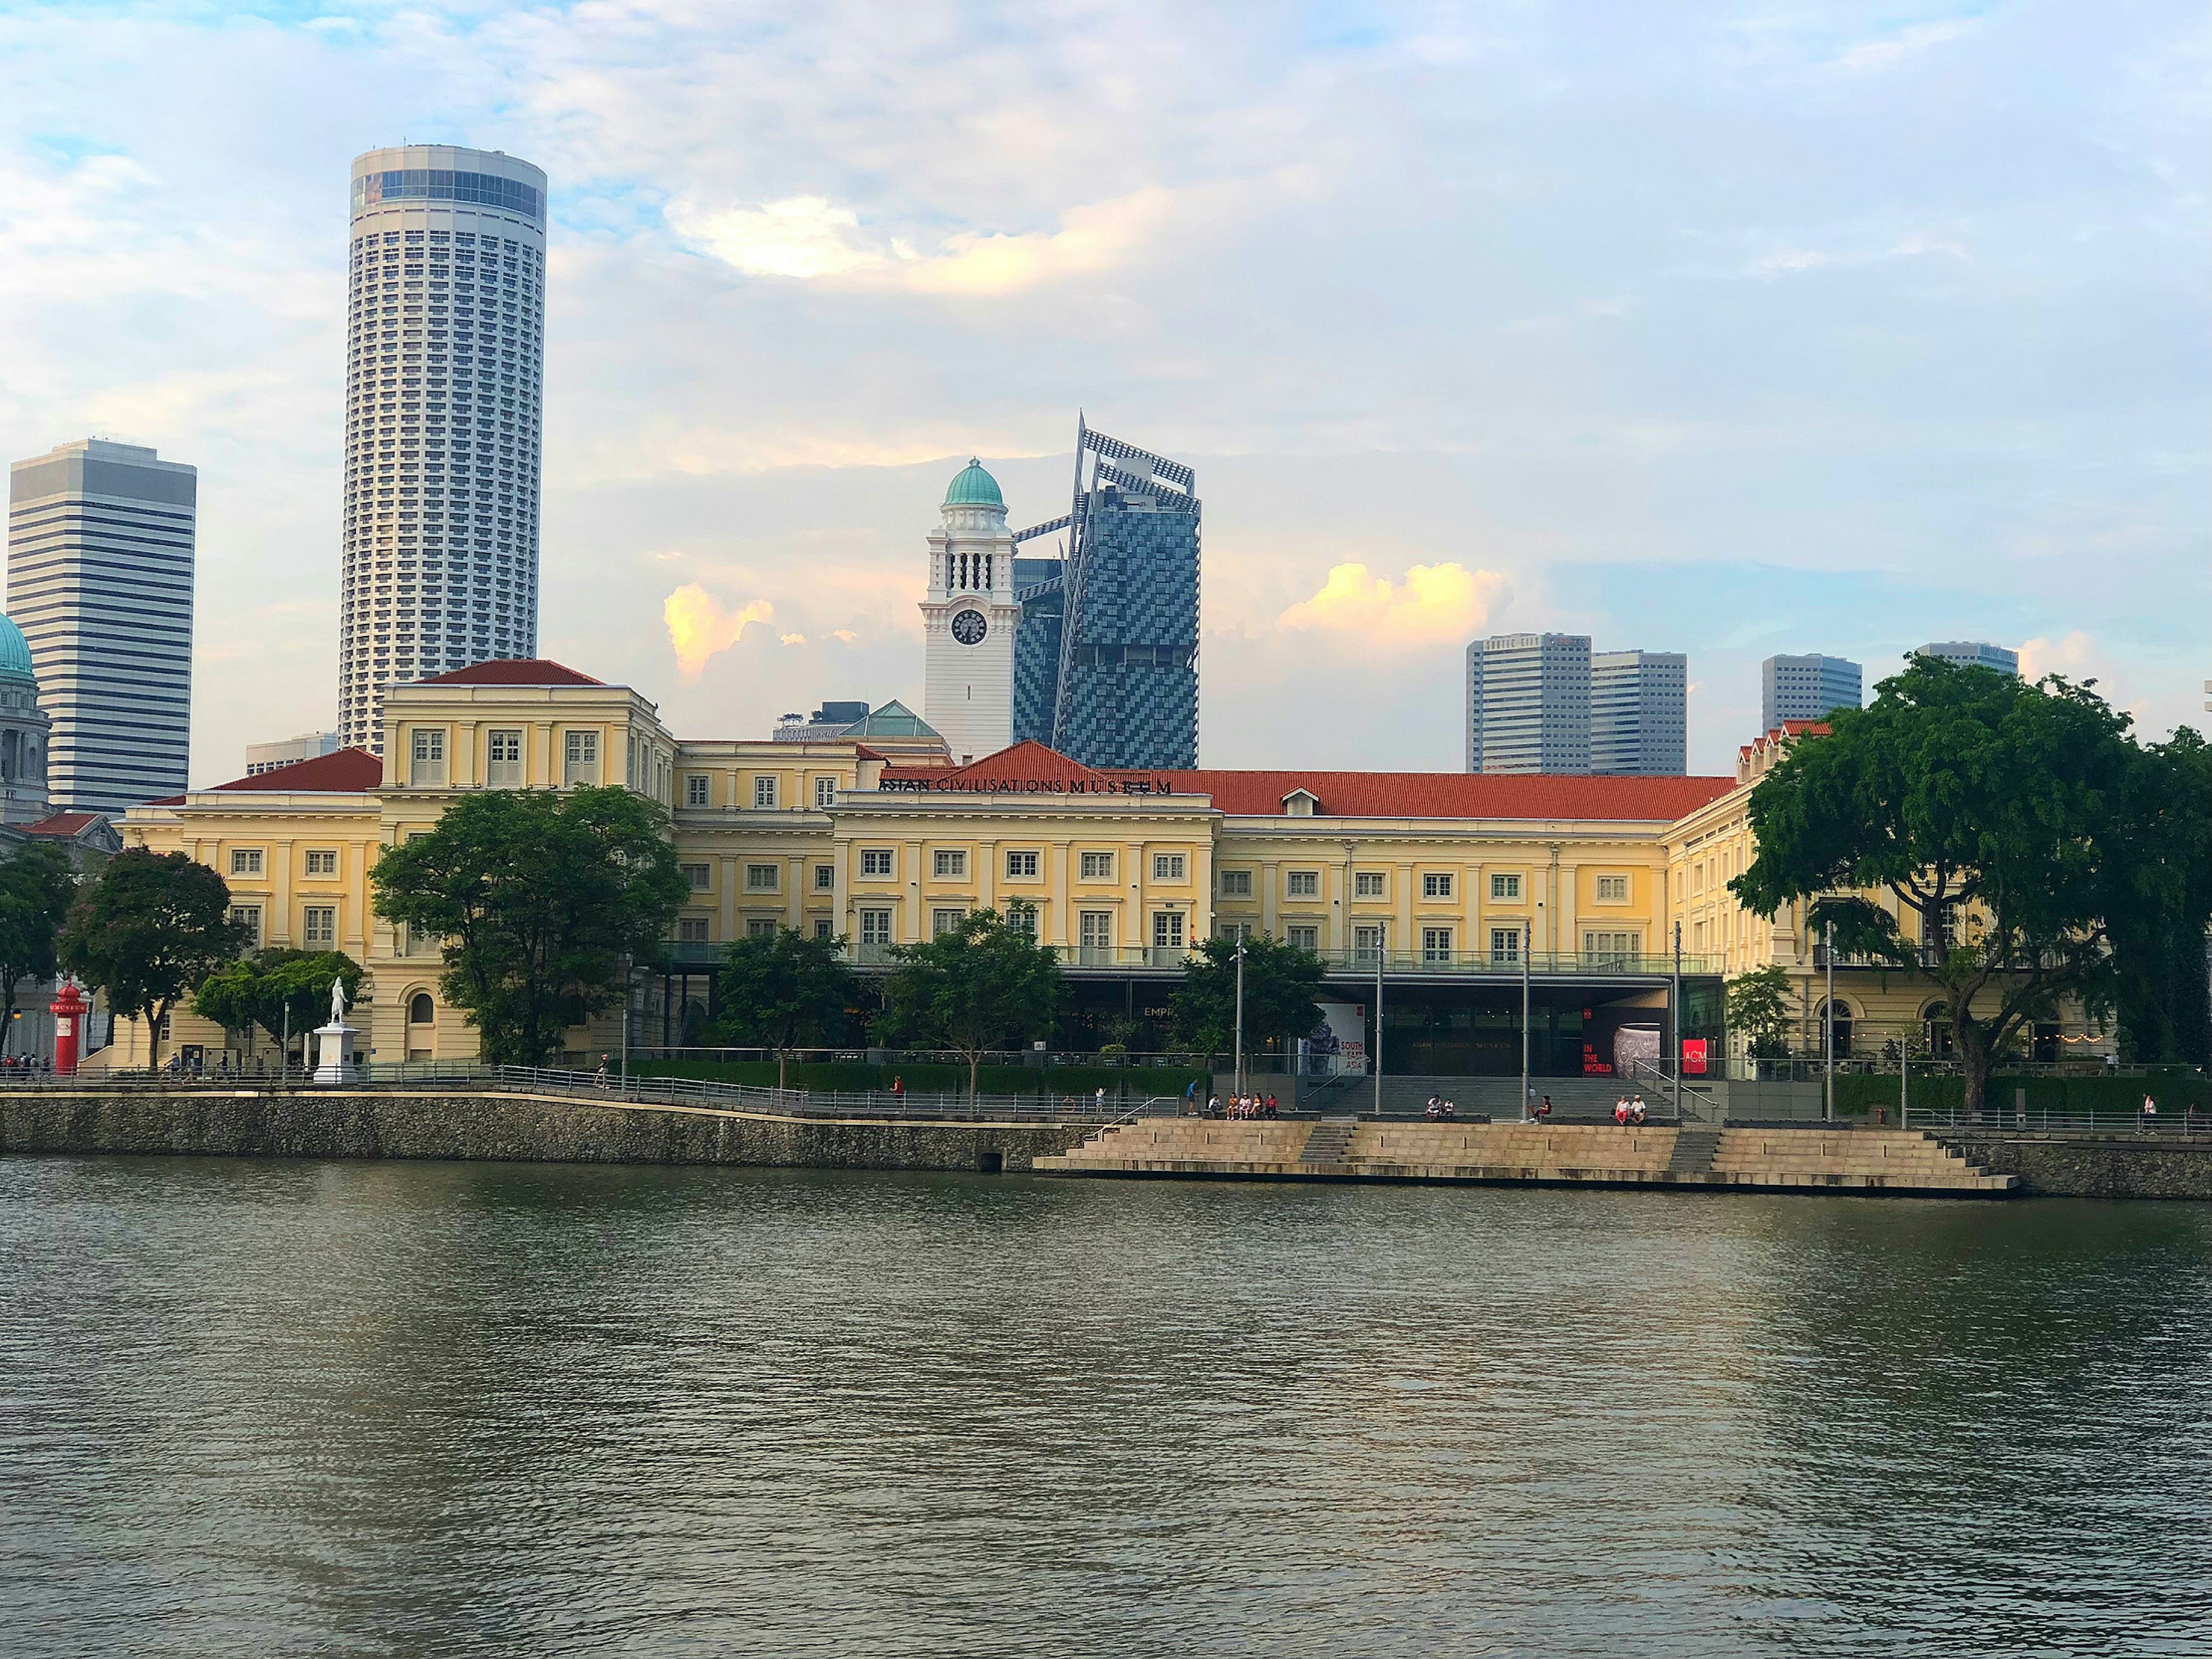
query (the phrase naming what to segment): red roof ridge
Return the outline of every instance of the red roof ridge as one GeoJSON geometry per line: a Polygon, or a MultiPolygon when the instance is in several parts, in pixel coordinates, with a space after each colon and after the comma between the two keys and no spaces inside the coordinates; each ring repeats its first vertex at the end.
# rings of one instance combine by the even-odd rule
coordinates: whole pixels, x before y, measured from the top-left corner
{"type": "Polygon", "coordinates": [[[603,685],[608,684],[547,659],[495,659],[412,682],[416,684],[471,685],[603,685]]]}
{"type": "MultiPolygon", "coordinates": [[[[363,749],[351,746],[211,787],[216,792],[364,793],[379,787],[384,781],[384,762],[363,749]]],[[[148,805],[182,804],[186,798],[180,796],[148,805]]]]}

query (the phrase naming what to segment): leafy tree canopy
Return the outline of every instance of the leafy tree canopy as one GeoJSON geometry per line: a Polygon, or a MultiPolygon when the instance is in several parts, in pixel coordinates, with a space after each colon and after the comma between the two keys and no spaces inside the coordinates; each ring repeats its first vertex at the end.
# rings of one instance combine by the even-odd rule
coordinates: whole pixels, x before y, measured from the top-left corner
{"type": "Polygon", "coordinates": [[[959,1051],[969,1062],[970,1094],[975,1091],[977,1070],[984,1054],[1047,1036],[1066,994],[1054,949],[1039,945],[1019,918],[984,908],[964,916],[957,926],[927,943],[896,947],[897,966],[886,979],[877,1029],[884,1042],[940,1046],[959,1051]]]}
{"type": "Polygon", "coordinates": [[[2133,775],[2131,797],[2123,817],[2130,835],[2123,858],[2107,862],[2105,911],[2115,952],[2117,996],[2123,1042],[2131,1059],[2197,1065],[2212,1064],[2212,1006],[2209,1006],[2204,935],[2212,917],[2212,749],[2195,730],[2182,726],[2166,744],[2148,745],[2133,775]]]}
{"type": "Polygon", "coordinates": [[[0,863],[0,1048],[4,1048],[12,1031],[19,984],[27,978],[34,981],[53,977],[59,967],[59,936],[78,887],[77,874],[66,853],[48,842],[27,842],[0,863]]]}
{"type": "Polygon", "coordinates": [[[1771,964],[1738,975],[1727,987],[1727,1021],[1729,1029],[1746,1036],[1747,1053],[1753,1058],[1780,1058],[1789,1052],[1787,1036],[1791,1016],[1790,1003],[1790,977],[1780,964],[1771,964]]]}
{"type": "Polygon", "coordinates": [[[1934,981],[1959,1045],[1970,1109],[1978,1109],[1991,1056],[2020,1028],[2073,995],[2096,1009],[2108,1005],[2114,979],[2104,918],[2108,882],[2127,838],[2126,811],[2142,752],[2127,738],[2128,721],[2087,688],[2054,676],[2035,684],[1916,656],[1905,672],[1881,684],[1872,706],[1832,714],[1832,735],[1801,741],[1753,791],[1747,807],[1759,855],[1730,887],[1749,909],[1770,917],[1795,900],[1809,900],[1808,921],[1816,934],[1832,921],[1838,952],[1871,955],[1934,981]],[[1888,896],[1891,907],[1869,900],[1862,889],[1888,896]],[[1996,1004],[1976,1011],[1985,993],[1996,1004]]]}
{"type": "MultiPolygon", "coordinates": [[[[1324,967],[1316,953],[1260,933],[1243,940],[1243,1030],[1247,1051],[1258,1050],[1271,1042],[1310,1036],[1322,1019],[1316,997],[1324,967]]],[[[1184,981],[1173,1000],[1175,1024],[1181,1040],[1210,1054],[1230,1054],[1235,1045],[1237,940],[1216,937],[1200,942],[1186,967],[1184,981]]]]}
{"type": "Polygon", "coordinates": [[[566,1030],[618,1001],[630,958],[653,954],[690,890],[666,838],[667,813],[657,804],[617,786],[562,791],[490,790],[465,796],[446,811],[435,828],[385,850],[372,872],[377,914],[421,937],[444,939],[442,990],[482,1034],[486,1057],[499,1064],[538,1065],[557,1050],[566,1030]]]}
{"type": "Polygon", "coordinates": [[[778,1059],[778,1086],[783,1086],[789,1049],[834,1039],[855,995],[854,976],[842,958],[842,938],[810,938],[786,927],[769,935],[736,939],[729,947],[719,989],[723,1012],[712,1032],[712,1041],[773,1049],[778,1059]]]}
{"type": "Polygon", "coordinates": [[[111,1012],[125,1018],[146,1018],[152,1023],[151,1057],[158,1062],[161,1030],[172,1010],[200,982],[233,961],[247,940],[248,929],[228,920],[228,888],[216,871],[179,852],[161,855],[139,847],[112,857],[96,880],[80,889],[58,943],[61,964],[103,993],[111,1012]]]}
{"type": "Polygon", "coordinates": [[[365,969],[343,951],[304,951],[284,946],[260,951],[208,976],[193,993],[194,1012],[230,1030],[243,1031],[257,1026],[281,1043],[288,1031],[296,1038],[319,1026],[328,1018],[330,986],[334,979],[343,981],[349,1005],[358,1001],[365,969]]]}

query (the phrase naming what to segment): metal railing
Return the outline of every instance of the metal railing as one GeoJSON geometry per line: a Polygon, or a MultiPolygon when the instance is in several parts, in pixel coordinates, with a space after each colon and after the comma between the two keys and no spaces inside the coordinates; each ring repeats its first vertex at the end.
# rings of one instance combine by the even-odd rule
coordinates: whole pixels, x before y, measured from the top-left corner
{"type": "Polygon", "coordinates": [[[1182,1109],[1181,1097],[1152,1096],[1135,1102],[1109,1095],[1102,1102],[1095,1094],[969,1095],[963,1091],[806,1091],[681,1078],[632,1076],[626,1080],[611,1073],[501,1066],[493,1080],[503,1089],[611,1103],[665,1105],[790,1116],[837,1118],[889,1118],[919,1121],[1109,1122],[1122,1121],[1156,1108],[1170,1115],[1182,1109]]]}
{"type": "MultiPolygon", "coordinates": [[[[1519,951],[1466,951],[1442,949],[1378,951],[1356,948],[1313,951],[1328,970],[1373,975],[1379,965],[1385,973],[1445,974],[1518,978],[1525,969],[1519,951]]],[[[1674,975],[1677,963],[1673,956],[1618,952],[1534,951],[1528,953],[1526,971],[1534,978],[1612,976],[1659,978],[1674,975]]],[[[1174,945],[1055,945],[1062,968],[1182,972],[1198,953],[1195,942],[1174,945]]],[[[726,943],[672,940],[659,946],[662,966],[711,966],[723,961],[729,947],[726,943]]],[[[901,944],[848,942],[842,955],[849,965],[862,968],[896,967],[901,944]]],[[[1719,972],[1717,958],[1684,956],[1679,965],[1683,975],[1704,975],[1719,972]]]]}

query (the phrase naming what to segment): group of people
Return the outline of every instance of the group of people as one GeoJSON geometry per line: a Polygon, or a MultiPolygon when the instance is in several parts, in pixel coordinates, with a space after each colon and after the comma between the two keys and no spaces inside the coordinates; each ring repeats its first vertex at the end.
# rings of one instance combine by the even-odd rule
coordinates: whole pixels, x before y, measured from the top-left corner
{"type": "Polygon", "coordinates": [[[1635,1127],[1645,1125],[1648,1118],[1647,1108],[1639,1092],[1632,1097],[1624,1095],[1617,1100],[1613,1113],[1616,1124],[1635,1127]]]}
{"type": "Polygon", "coordinates": [[[1425,1103],[1425,1114],[1428,1121],[1448,1121],[1455,1120],[1456,1111],[1455,1102],[1432,1094],[1425,1103]]]}
{"type": "Polygon", "coordinates": [[[12,1054],[0,1056],[0,1072],[18,1074],[49,1074],[52,1069],[52,1061],[34,1054],[19,1055],[12,1054]]]}
{"type": "Polygon", "coordinates": [[[1274,1119],[1279,1115],[1277,1096],[1271,1092],[1263,1096],[1259,1094],[1233,1094],[1225,1103],[1218,1095],[1209,1095],[1205,1115],[1210,1117],[1238,1120],[1274,1119]]]}

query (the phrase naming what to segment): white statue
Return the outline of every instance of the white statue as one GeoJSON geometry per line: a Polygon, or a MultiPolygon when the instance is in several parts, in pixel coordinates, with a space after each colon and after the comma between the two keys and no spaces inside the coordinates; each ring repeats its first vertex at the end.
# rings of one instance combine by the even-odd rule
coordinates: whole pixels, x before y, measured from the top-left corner
{"type": "Polygon", "coordinates": [[[329,1024],[332,1027],[343,1026],[347,1003],[342,978],[334,978],[331,988],[329,1024]]]}

